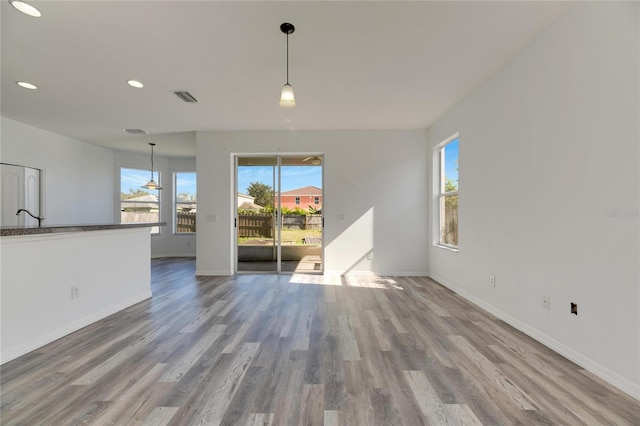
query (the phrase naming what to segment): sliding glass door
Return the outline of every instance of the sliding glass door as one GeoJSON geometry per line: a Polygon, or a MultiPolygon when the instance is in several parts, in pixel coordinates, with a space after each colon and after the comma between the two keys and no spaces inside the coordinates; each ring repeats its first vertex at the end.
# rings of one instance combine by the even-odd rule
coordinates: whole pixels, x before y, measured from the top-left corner
{"type": "Polygon", "coordinates": [[[277,211],[274,207],[275,193],[278,183],[278,158],[274,156],[267,157],[236,157],[236,193],[237,197],[235,226],[237,247],[236,248],[237,272],[278,272],[277,253],[277,211]]]}
{"type": "Polygon", "coordinates": [[[301,155],[236,156],[236,217],[235,222],[236,248],[236,271],[242,273],[322,273],[322,234],[323,230],[322,209],[323,196],[322,183],[322,157],[318,155],[301,155]]]}

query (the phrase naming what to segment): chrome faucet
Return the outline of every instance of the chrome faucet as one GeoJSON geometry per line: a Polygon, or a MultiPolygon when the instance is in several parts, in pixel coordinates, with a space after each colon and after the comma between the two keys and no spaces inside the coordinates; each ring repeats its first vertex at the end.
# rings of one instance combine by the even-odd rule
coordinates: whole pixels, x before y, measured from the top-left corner
{"type": "Polygon", "coordinates": [[[34,215],[26,209],[22,208],[18,210],[16,214],[18,216],[21,212],[25,212],[31,216],[33,218],[38,220],[38,226],[40,229],[41,225],[41,221],[45,218],[43,217],[39,217],[34,215]]]}

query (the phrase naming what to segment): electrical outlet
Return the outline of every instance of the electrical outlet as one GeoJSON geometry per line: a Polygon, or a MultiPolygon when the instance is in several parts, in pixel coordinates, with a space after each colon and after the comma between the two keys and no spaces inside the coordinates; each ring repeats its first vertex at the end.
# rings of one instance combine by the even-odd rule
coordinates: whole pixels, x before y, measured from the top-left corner
{"type": "Polygon", "coordinates": [[[79,287],[75,286],[71,286],[71,297],[72,299],[76,299],[79,298],[79,287]]]}
{"type": "Polygon", "coordinates": [[[550,310],[550,296],[544,296],[543,299],[543,308],[549,310],[550,310]]]}
{"type": "Polygon", "coordinates": [[[491,287],[495,287],[496,283],[495,285],[495,275],[490,275],[489,279],[489,283],[491,287]]]}
{"type": "Polygon", "coordinates": [[[373,260],[373,251],[369,251],[371,252],[368,252],[367,256],[367,260],[373,260]]]}

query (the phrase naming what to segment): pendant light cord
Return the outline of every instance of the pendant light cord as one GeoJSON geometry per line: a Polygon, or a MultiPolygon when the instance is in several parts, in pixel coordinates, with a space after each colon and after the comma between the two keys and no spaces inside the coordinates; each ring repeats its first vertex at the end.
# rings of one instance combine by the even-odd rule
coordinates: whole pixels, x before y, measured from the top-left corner
{"type": "Polygon", "coordinates": [[[286,61],[287,67],[286,71],[287,73],[286,84],[289,84],[289,44],[288,37],[289,39],[289,35],[287,32],[286,37],[286,50],[287,48],[286,61]]]}
{"type": "Polygon", "coordinates": [[[154,145],[151,145],[151,151],[152,149],[151,156],[151,180],[153,180],[154,160],[153,162],[154,152],[154,145]]]}

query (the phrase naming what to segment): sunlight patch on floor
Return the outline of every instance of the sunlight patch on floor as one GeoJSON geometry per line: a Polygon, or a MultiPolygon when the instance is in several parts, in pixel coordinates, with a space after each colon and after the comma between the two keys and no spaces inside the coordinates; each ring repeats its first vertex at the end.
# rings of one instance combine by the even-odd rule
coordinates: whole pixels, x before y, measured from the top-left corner
{"type": "Polygon", "coordinates": [[[398,290],[404,290],[394,278],[371,276],[349,275],[344,276],[334,275],[317,275],[293,274],[289,280],[290,283],[332,286],[341,286],[367,288],[398,290]]]}

